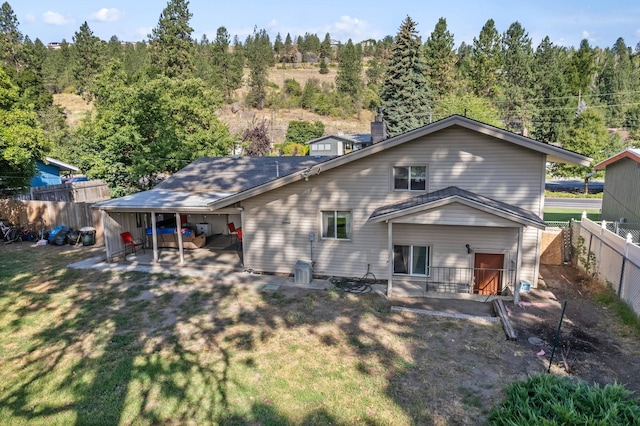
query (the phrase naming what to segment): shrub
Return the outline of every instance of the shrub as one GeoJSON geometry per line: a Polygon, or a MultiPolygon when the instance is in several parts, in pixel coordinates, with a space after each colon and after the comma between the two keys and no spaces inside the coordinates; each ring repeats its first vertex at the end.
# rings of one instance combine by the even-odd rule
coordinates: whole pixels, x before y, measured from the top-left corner
{"type": "Polygon", "coordinates": [[[488,418],[488,425],[553,425],[557,424],[572,425],[582,424],[622,425],[638,424],[640,417],[640,408],[637,398],[632,398],[632,393],[620,385],[608,385],[601,387],[597,384],[590,386],[582,381],[575,382],[569,379],[546,374],[532,376],[528,380],[511,383],[506,389],[506,398],[500,405],[493,409],[488,418]]]}

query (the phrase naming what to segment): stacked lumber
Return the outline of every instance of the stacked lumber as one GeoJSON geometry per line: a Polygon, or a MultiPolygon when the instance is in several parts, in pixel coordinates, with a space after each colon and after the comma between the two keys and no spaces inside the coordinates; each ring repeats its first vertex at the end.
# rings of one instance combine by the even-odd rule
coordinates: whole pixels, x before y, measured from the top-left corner
{"type": "Polygon", "coordinates": [[[507,340],[517,340],[517,336],[508,318],[508,313],[501,299],[494,299],[493,304],[494,310],[496,314],[500,319],[504,329],[507,340]]]}

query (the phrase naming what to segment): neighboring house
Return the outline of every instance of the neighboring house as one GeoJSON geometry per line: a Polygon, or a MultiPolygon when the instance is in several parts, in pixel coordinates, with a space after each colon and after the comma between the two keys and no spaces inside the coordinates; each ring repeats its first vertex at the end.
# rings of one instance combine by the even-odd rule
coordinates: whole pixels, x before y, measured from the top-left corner
{"type": "Polygon", "coordinates": [[[595,165],[593,169],[606,171],[603,195],[601,215],[602,220],[628,223],[640,225],[640,149],[627,149],[595,165]]]}
{"type": "Polygon", "coordinates": [[[343,155],[354,150],[355,141],[347,136],[335,135],[328,135],[306,142],[309,146],[309,156],[315,156],[319,155],[323,156],[330,155],[334,156],[339,155],[343,155]]]}
{"type": "Polygon", "coordinates": [[[188,222],[208,222],[213,233],[225,232],[226,222],[233,222],[243,230],[242,254],[245,268],[272,273],[292,273],[298,260],[312,261],[314,275],[322,276],[360,277],[369,272],[387,282],[389,293],[396,282],[416,283],[434,292],[451,293],[501,294],[523,279],[537,285],[544,200],[545,166],[547,161],[589,165],[591,158],[460,116],[455,115],[339,157],[318,157],[202,158],[172,176],[152,190],[97,204],[103,212],[108,256],[121,248],[118,233],[135,227],[142,212],[153,229],[160,213],[192,215],[188,222]]]}
{"type": "Polygon", "coordinates": [[[46,156],[45,161],[37,160],[36,163],[36,173],[31,182],[31,186],[35,187],[51,185],[57,185],[62,184],[62,180],[61,171],[76,172],[80,169],[74,166],[46,156]]]}

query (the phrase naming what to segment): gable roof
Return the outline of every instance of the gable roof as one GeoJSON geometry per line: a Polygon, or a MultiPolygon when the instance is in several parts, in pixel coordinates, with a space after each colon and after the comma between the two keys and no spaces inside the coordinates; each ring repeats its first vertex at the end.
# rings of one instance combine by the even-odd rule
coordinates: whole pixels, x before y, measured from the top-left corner
{"type": "Polygon", "coordinates": [[[61,170],[66,171],[80,171],[77,167],[72,165],[50,157],[45,157],[45,161],[61,170]]]}
{"type": "Polygon", "coordinates": [[[592,159],[577,153],[532,139],[518,134],[458,115],[454,115],[426,125],[397,136],[382,141],[362,149],[354,151],[309,168],[304,175],[298,174],[292,174],[284,178],[269,182],[257,187],[230,196],[213,203],[212,207],[221,208],[238,202],[263,192],[269,191],[310,176],[357,160],[386,150],[415,139],[432,134],[439,131],[456,126],[464,128],[502,140],[546,155],[548,161],[556,162],[571,163],[587,166],[591,163],[592,159]]]}
{"type": "Polygon", "coordinates": [[[594,168],[596,170],[603,170],[609,165],[625,158],[628,158],[640,164],[640,149],[629,148],[595,165],[594,168]]]}
{"type": "Polygon", "coordinates": [[[505,218],[524,225],[530,225],[543,230],[547,224],[533,212],[502,202],[453,186],[414,197],[376,209],[371,215],[369,220],[376,222],[387,220],[444,206],[455,202],[505,218]]]}
{"type": "Polygon", "coordinates": [[[335,140],[340,141],[344,143],[353,143],[356,141],[355,140],[348,137],[349,136],[341,135],[327,135],[305,142],[309,145],[330,140],[335,140]]]}

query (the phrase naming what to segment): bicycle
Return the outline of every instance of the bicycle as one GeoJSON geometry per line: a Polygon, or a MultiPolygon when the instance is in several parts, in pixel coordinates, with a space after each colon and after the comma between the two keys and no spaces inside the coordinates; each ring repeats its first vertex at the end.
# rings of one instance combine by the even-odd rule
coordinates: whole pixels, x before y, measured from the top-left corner
{"type": "Polygon", "coordinates": [[[3,221],[0,221],[0,231],[2,233],[4,244],[10,244],[10,243],[22,241],[21,236],[20,230],[14,226],[10,226],[6,225],[3,221]]]}

